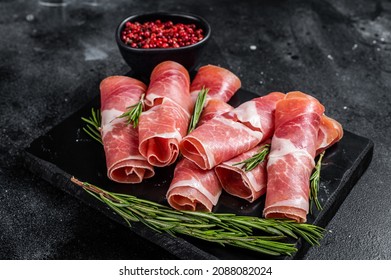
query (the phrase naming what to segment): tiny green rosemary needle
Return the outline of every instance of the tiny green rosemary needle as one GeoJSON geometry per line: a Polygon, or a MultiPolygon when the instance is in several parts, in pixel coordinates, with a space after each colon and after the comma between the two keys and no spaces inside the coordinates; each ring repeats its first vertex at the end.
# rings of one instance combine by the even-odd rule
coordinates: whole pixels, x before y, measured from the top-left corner
{"type": "Polygon", "coordinates": [[[270,144],[264,144],[259,148],[258,152],[249,158],[243,161],[233,164],[234,166],[242,164],[242,168],[247,172],[252,170],[261,163],[265,160],[270,151],[270,144]]]}
{"type": "Polygon", "coordinates": [[[203,87],[199,93],[198,94],[191,119],[188,130],[188,134],[193,131],[196,127],[198,123],[204,107],[209,89],[203,87]]]}
{"type": "Polygon", "coordinates": [[[127,107],[125,112],[116,118],[124,118],[127,120],[127,124],[131,124],[132,123],[134,128],[136,128],[137,127],[139,123],[139,119],[142,112],[144,108],[144,100],[145,94],[142,94],[139,101],[135,104],[127,107]]]}
{"type": "Polygon", "coordinates": [[[87,118],[82,117],[81,119],[86,123],[86,127],[83,127],[83,131],[84,131],[93,139],[97,141],[101,144],[103,144],[101,137],[100,129],[101,125],[101,114],[99,109],[96,109],[96,111],[93,107],[91,110],[91,117],[87,118]]]}

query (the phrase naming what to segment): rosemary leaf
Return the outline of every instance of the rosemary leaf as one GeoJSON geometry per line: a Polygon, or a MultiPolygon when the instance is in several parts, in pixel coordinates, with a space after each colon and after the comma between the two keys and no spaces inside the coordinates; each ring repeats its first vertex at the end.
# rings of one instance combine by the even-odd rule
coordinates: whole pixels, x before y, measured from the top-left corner
{"type": "Polygon", "coordinates": [[[322,207],[318,199],[318,195],[320,179],[320,173],[322,161],[325,151],[323,151],[319,156],[319,158],[316,164],[313,172],[310,178],[310,211],[312,215],[312,211],[313,205],[315,205],[318,211],[322,210],[322,207]]]}
{"type": "Polygon", "coordinates": [[[293,243],[284,242],[285,234],[292,237],[297,238],[301,237],[312,245],[317,244],[319,239],[323,237],[323,229],[313,225],[296,223],[291,220],[285,220],[263,219],[257,217],[239,216],[231,214],[208,213],[173,210],[167,206],[146,200],[140,199],[131,195],[111,193],[87,182],[81,182],[72,176],[71,181],[80,186],[90,194],[107,205],[123,218],[130,225],[131,222],[140,222],[144,224],[148,227],[158,232],[165,232],[175,237],[178,234],[186,235],[223,246],[228,245],[241,248],[248,249],[270,255],[290,255],[298,250],[293,243]],[[255,230],[264,232],[267,235],[254,235],[255,230]]]}
{"type": "Polygon", "coordinates": [[[103,143],[101,137],[100,129],[101,125],[101,117],[100,110],[98,109],[91,108],[91,117],[87,118],[82,117],[81,119],[86,123],[86,127],[83,127],[83,131],[87,133],[90,137],[98,142],[103,145],[103,143]]]}
{"type": "Polygon", "coordinates": [[[135,104],[125,108],[128,110],[116,118],[126,118],[127,122],[128,125],[132,123],[134,128],[136,128],[137,127],[139,122],[139,118],[144,108],[144,100],[145,94],[142,94],[139,101],[135,104]]]}
{"type": "Polygon", "coordinates": [[[204,88],[204,86],[198,94],[194,108],[193,113],[188,130],[188,134],[193,131],[196,127],[199,121],[199,119],[202,113],[206,100],[207,94],[209,90],[209,88],[204,88]]]}
{"type": "Polygon", "coordinates": [[[270,144],[264,144],[266,145],[262,145],[259,149],[258,152],[251,157],[243,161],[233,164],[234,166],[243,164],[242,165],[242,168],[247,172],[252,170],[258,165],[265,160],[270,151],[270,144]]]}

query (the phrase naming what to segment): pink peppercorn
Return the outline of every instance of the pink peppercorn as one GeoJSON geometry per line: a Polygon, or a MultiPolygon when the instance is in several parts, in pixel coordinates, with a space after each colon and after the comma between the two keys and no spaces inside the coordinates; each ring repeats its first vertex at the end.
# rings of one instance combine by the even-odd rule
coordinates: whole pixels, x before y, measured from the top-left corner
{"type": "Polygon", "coordinates": [[[163,22],[160,20],[155,20],[142,23],[136,22],[127,22],[121,34],[121,38],[124,43],[134,48],[175,48],[192,45],[200,41],[204,38],[203,31],[201,28],[197,28],[194,24],[187,24],[179,23],[175,24],[171,21],[163,22]]]}

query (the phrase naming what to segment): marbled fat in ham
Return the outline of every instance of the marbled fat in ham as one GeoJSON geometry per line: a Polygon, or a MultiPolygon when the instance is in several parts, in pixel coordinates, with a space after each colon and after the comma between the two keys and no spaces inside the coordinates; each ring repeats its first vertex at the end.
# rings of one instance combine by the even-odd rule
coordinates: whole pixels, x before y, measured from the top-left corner
{"type": "Polygon", "coordinates": [[[139,152],[138,148],[139,142],[138,133],[137,129],[132,126],[127,124],[125,119],[117,117],[128,110],[126,107],[137,103],[142,95],[146,90],[146,85],[135,79],[123,76],[111,76],[103,80],[100,85],[101,99],[101,113],[102,117],[101,130],[101,134],[106,158],[107,172],[107,176],[112,180],[121,183],[140,183],[144,178],[148,178],[154,176],[154,169],[139,152]]]}
{"type": "MultiPolygon", "coordinates": [[[[256,147],[232,159],[222,163],[215,167],[216,174],[219,178],[223,189],[228,193],[251,202],[255,201],[266,192],[267,182],[267,172],[266,168],[267,164],[267,158],[253,169],[249,171],[243,170],[242,165],[238,165],[236,164],[252,157],[267,142],[260,144],[256,147]]],[[[317,155],[333,145],[343,137],[343,130],[341,125],[335,120],[325,115],[322,116],[317,138],[317,155]]]]}
{"type": "Polygon", "coordinates": [[[266,167],[267,161],[266,159],[257,165],[254,169],[247,171],[243,168],[243,164],[237,164],[250,158],[259,152],[260,149],[265,145],[270,143],[270,138],[250,150],[243,153],[229,160],[222,163],[215,167],[215,171],[224,190],[228,193],[251,202],[253,202],[263,195],[266,191],[267,178],[266,167]]]}
{"type": "Polygon", "coordinates": [[[190,119],[193,107],[192,100],[190,96],[190,78],[186,69],[181,65],[172,61],[165,61],[156,66],[151,75],[150,81],[145,100],[147,110],[141,114],[139,121],[139,151],[148,161],[151,165],[161,167],[173,164],[176,160],[179,154],[179,143],[186,134],[190,119]]]}
{"type": "Polygon", "coordinates": [[[275,114],[275,132],[272,139],[271,148],[267,165],[267,172],[268,176],[264,216],[267,218],[287,218],[296,220],[298,222],[305,222],[309,207],[309,191],[310,177],[315,164],[314,159],[317,148],[317,137],[322,116],[324,112],[324,108],[315,98],[301,92],[291,92],[286,94],[285,98],[277,103],[275,114]]]}
{"type": "Polygon", "coordinates": [[[221,194],[222,190],[219,182],[214,171],[212,170],[202,170],[192,162],[184,158],[182,158],[177,164],[174,172],[174,176],[167,193],[167,200],[171,207],[178,210],[202,211],[211,212],[214,205],[216,205],[221,194]]]}
{"type": "Polygon", "coordinates": [[[183,139],[180,145],[180,150],[184,156],[195,163],[202,169],[211,169],[217,165],[255,147],[259,143],[271,137],[274,130],[274,111],[277,102],[286,96],[279,92],[274,92],[261,97],[255,98],[242,104],[236,108],[228,112],[218,116],[198,127],[183,139]]]}
{"type": "MultiPolygon", "coordinates": [[[[168,203],[174,208],[178,210],[205,211],[210,212],[217,203],[221,193],[222,189],[214,170],[202,170],[196,164],[183,157],[176,165],[173,179],[166,195],[168,203]]],[[[209,88],[207,100],[199,121],[198,125],[207,122],[215,116],[234,109],[226,103],[240,87],[240,80],[231,72],[225,69],[211,65],[201,67],[191,85],[191,90],[194,100],[202,88],[209,88]]]]}
{"type": "Polygon", "coordinates": [[[206,102],[205,106],[202,112],[199,120],[198,125],[199,126],[203,124],[217,116],[230,111],[233,110],[233,107],[224,101],[217,99],[207,99],[206,102]]]}

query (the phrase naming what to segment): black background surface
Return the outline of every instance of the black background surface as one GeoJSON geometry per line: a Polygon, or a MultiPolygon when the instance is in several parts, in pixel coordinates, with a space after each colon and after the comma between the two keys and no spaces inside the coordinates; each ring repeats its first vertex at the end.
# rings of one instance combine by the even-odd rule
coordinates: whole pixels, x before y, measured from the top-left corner
{"type": "Polygon", "coordinates": [[[220,64],[230,69],[240,77],[244,88],[260,94],[275,91],[301,90],[315,96],[325,105],[327,114],[341,122],[346,130],[373,140],[375,147],[372,163],[350,193],[327,227],[326,235],[320,246],[311,248],[303,259],[391,259],[391,233],[388,228],[391,223],[390,157],[391,113],[390,81],[391,65],[391,4],[386,1],[148,1],[96,1],[97,6],[85,1],[68,1],[64,8],[50,8],[39,5],[37,1],[8,1],[0,2],[0,221],[0,259],[169,259],[177,257],[132,233],[125,227],[113,221],[30,172],[23,165],[23,150],[35,139],[63,121],[95,97],[100,80],[107,76],[125,73],[129,70],[120,56],[113,36],[116,25],[123,18],[133,13],[157,11],[186,11],[204,16],[212,26],[214,40],[204,58],[204,63],[220,64]],[[215,55],[216,48],[221,55],[215,55]]]}

